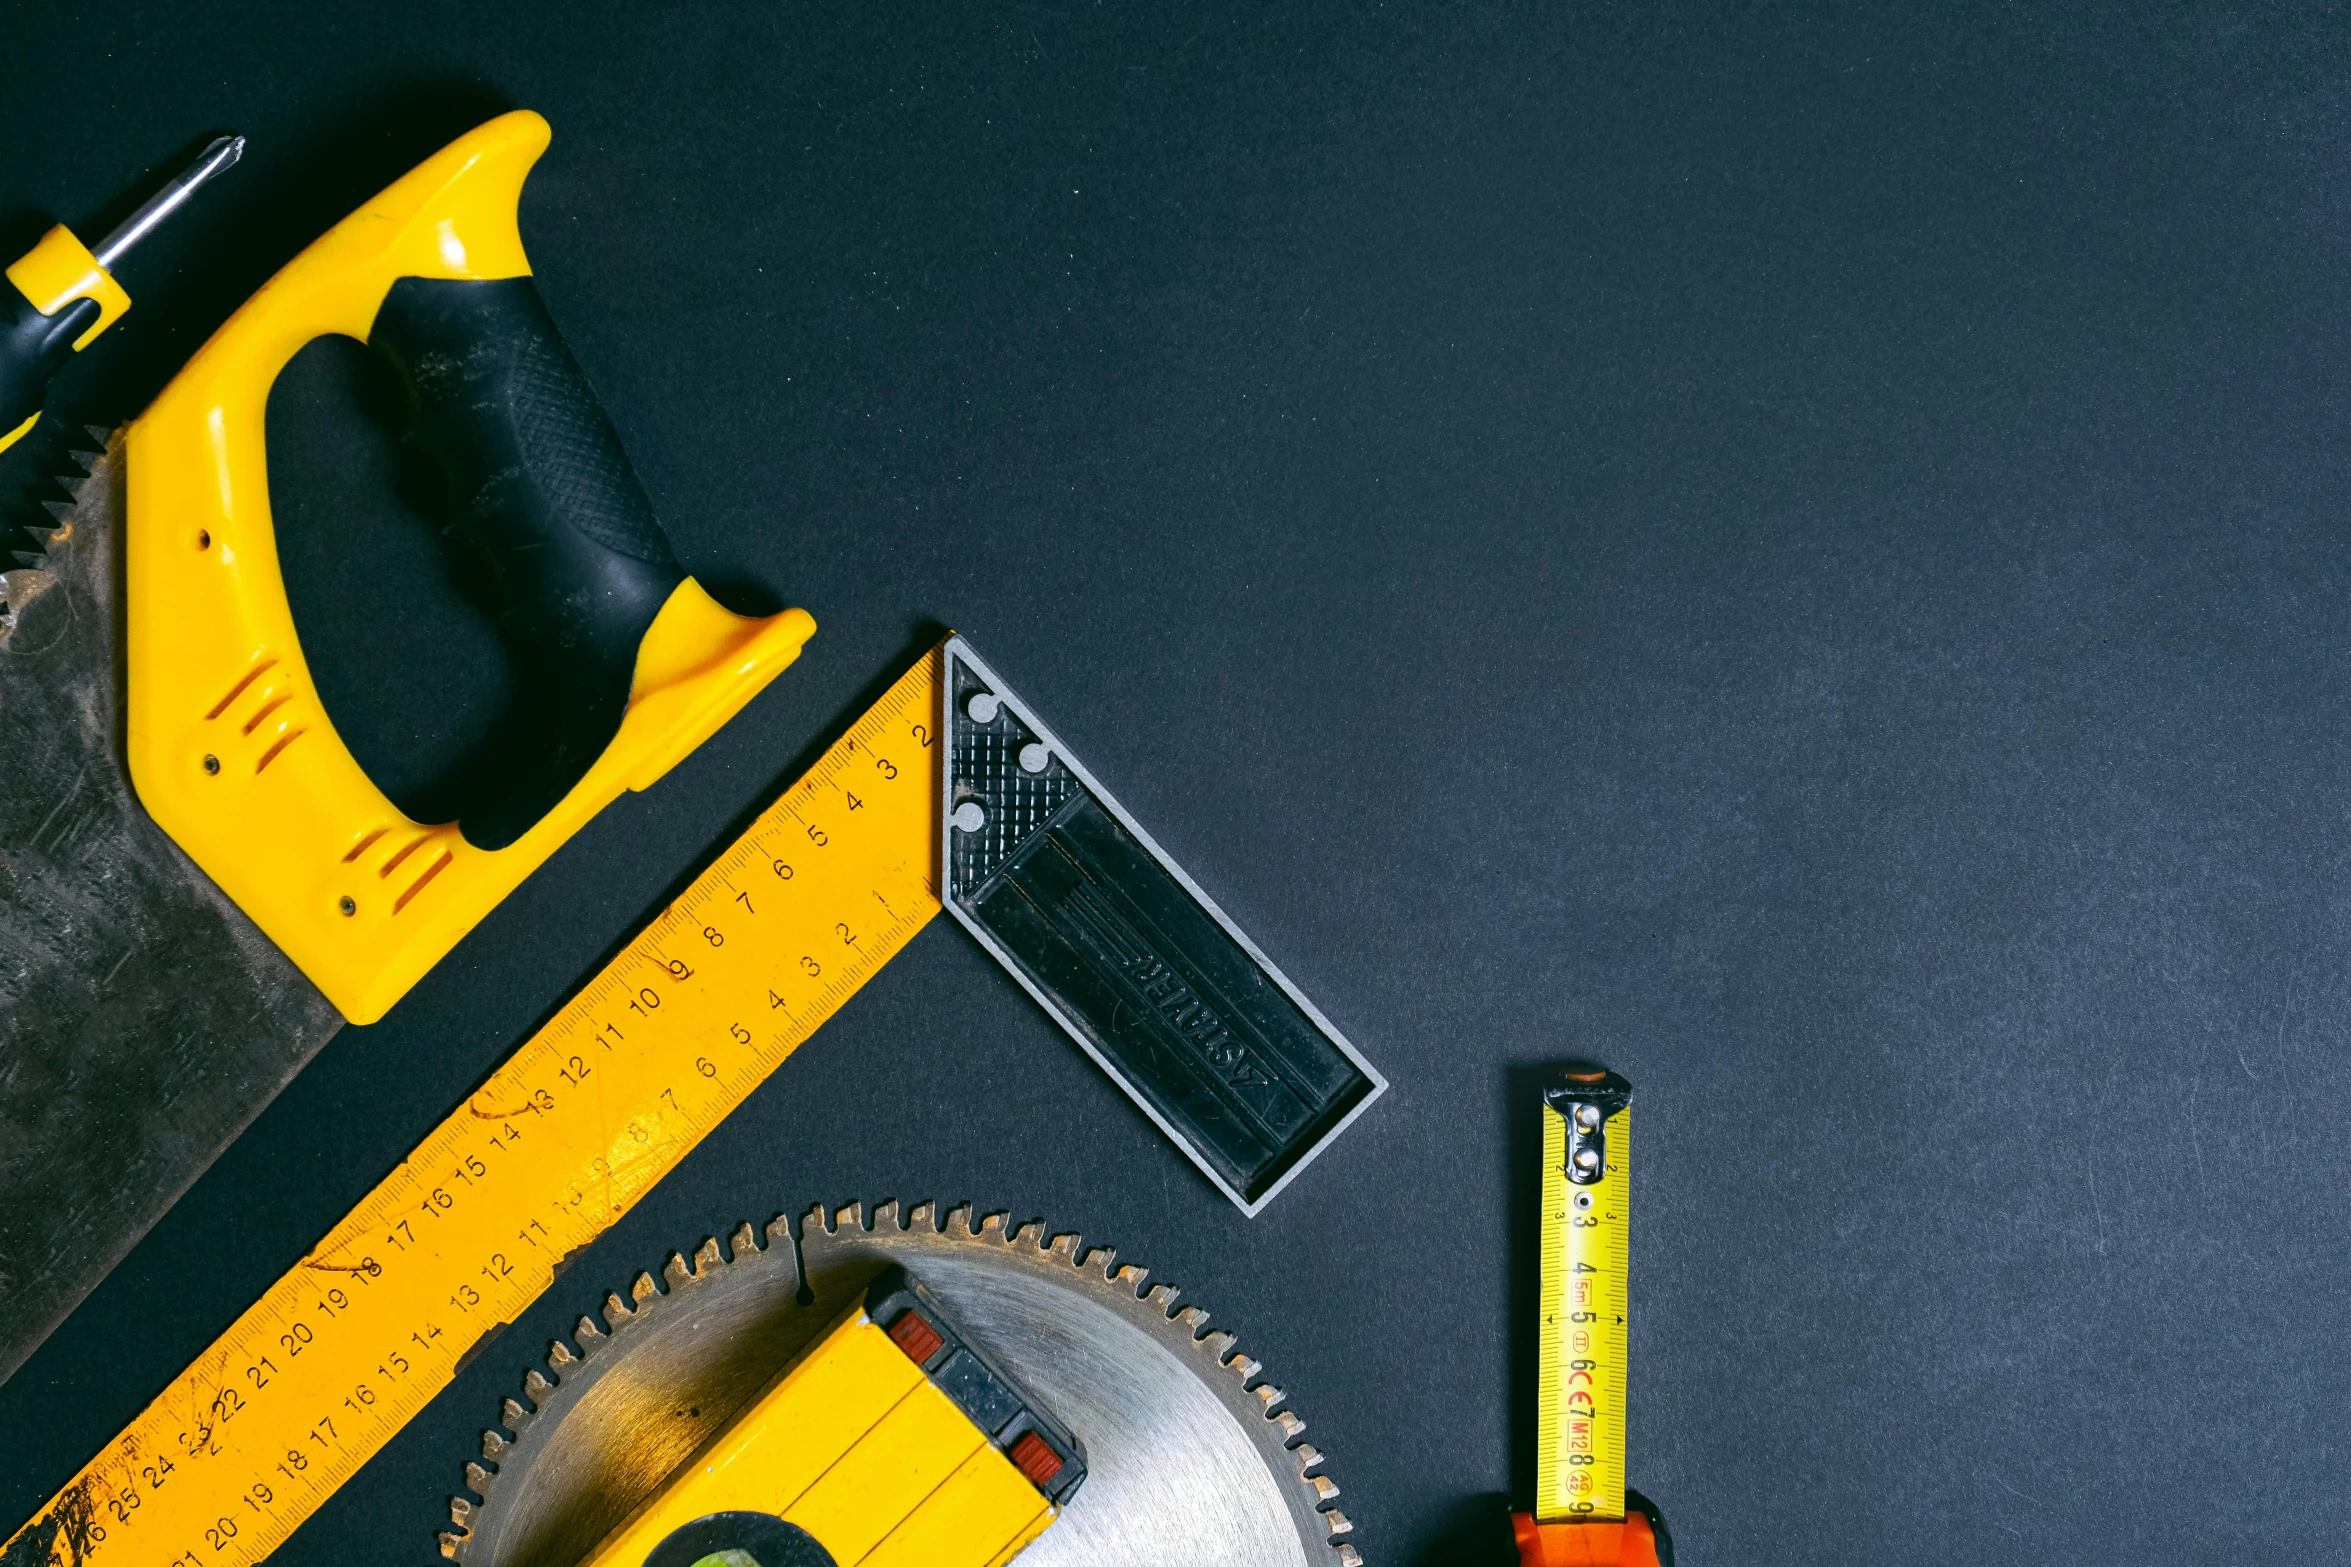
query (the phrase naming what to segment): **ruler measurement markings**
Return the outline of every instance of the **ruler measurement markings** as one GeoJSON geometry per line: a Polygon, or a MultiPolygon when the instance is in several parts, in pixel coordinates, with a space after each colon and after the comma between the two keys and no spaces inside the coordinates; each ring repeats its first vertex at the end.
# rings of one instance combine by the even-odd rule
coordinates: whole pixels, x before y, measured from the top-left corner
{"type": "MultiPolygon", "coordinates": [[[[560,1257],[593,1239],[692,1148],[936,912],[936,904],[856,935],[847,958],[827,965],[813,999],[772,1009],[768,981],[799,984],[796,946],[816,950],[869,889],[895,915],[883,885],[907,899],[931,884],[933,769],[900,764],[849,812],[802,814],[803,796],[874,754],[870,741],[830,751],[701,876],[184,1372],[33,1521],[88,1512],[87,1526],[61,1536],[58,1561],[255,1562],[281,1542],[452,1378],[456,1361],[545,1292],[560,1257]],[[789,879],[802,884],[768,906],[738,904],[727,873],[749,868],[787,816],[826,857],[789,879]],[[754,1008],[786,1014],[764,1045],[728,1027],[754,1008]],[[687,919],[724,937],[696,961],[676,939],[687,919]],[[721,921],[742,925],[737,943],[721,921]]],[[[898,683],[850,734],[867,737],[935,704],[935,654],[898,683]]]]}

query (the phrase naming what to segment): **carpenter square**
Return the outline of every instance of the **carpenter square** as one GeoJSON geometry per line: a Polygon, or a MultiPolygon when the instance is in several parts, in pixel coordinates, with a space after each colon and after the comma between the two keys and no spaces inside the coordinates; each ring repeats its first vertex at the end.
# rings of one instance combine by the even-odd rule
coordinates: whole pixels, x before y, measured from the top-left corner
{"type": "Polygon", "coordinates": [[[1386,1088],[1386,1080],[1158,845],[960,636],[944,644],[943,903],[1228,1197],[1252,1217],[1386,1088]]]}

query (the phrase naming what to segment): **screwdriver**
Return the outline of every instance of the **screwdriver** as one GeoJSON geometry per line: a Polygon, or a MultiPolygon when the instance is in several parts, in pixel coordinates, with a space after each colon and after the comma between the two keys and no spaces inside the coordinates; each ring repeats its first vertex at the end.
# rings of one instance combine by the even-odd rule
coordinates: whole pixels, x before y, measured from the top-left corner
{"type": "Polygon", "coordinates": [[[10,288],[0,288],[0,433],[0,450],[7,449],[30,430],[39,417],[48,384],[72,354],[84,348],[131,307],[131,300],[110,272],[122,256],[186,202],[198,188],[239,161],[245,143],[242,136],[223,136],[210,142],[195,160],[91,249],[60,223],[4,272],[10,288]]]}

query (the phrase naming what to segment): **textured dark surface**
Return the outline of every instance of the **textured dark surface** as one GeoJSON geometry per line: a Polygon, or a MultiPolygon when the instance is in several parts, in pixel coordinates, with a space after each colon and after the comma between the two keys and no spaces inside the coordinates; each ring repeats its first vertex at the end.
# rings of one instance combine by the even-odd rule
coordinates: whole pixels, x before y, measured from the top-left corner
{"type": "MultiPolygon", "coordinates": [[[[1599,1055],[1639,1092],[1632,1467],[1691,1563],[2336,1562],[2351,1548],[2351,1159],[2346,1158],[2351,516],[2351,34],[2321,8],[1763,6],[1360,8],[410,6],[377,14],[262,0],[230,10],[22,8],[0,69],[0,236],[29,245],[51,211],[96,232],[210,131],[247,132],[247,160],[124,268],[137,307],[59,390],[118,413],[301,244],[448,136],[513,103],[556,127],[522,219],[547,301],[625,440],[684,564],[739,604],[802,602],[823,628],[798,666],[706,748],[584,831],[381,1025],[342,1033],[0,1396],[0,1514],[28,1512],[373,1181],[938,622],[966,629],[1141,820],[1395,1083],[1260,1220],[1243,1222],[961,932],[938,923],[284,1549],[281,1562],[421,1561],[472,1436],[557,1327],[672,1246],[823,1197],[993,1198],[1130,1249],[1233,1321],[1306,1412],[1375,1565],[1470,1560],[1497,1493],[1527,1478],[1525,1165],[1541,1062],[1599,1055]]],[[[423,777],[498,713],[495,639],[441,581],[438,540],[354,520],[286,540],[305,640],[339,725],[423,777]]]]}

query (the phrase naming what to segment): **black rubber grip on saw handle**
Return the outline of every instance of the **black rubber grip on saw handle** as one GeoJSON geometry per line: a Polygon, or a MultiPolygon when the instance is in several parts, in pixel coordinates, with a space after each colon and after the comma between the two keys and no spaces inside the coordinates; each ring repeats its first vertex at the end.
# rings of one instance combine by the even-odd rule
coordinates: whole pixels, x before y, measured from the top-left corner
{"type": "Polygon", "coordinates": [[[391,286],[368,341],[389,360],[413,399],[412,441],[431,455],[450,487],[449,535],[486,556],[499,630],[516,657],[523,688],[511,721],[476,765],[461,826],[468,841],[493,850],[515,841],[561,799],[603,752],[622,721],[643,635],[684,576],[610,422],[528,277],[493,281],[402,278],[391,286]]]}
{"type": "Polygon", "coordinates": [[[7,434],[41,411],[48,385],[73,354],[75,342],[97,322],[102,308],[96,299],[78,298],[69,302],[53,316],[42,315],[13,284],[0,279],[0,437],[7,434]]]}

